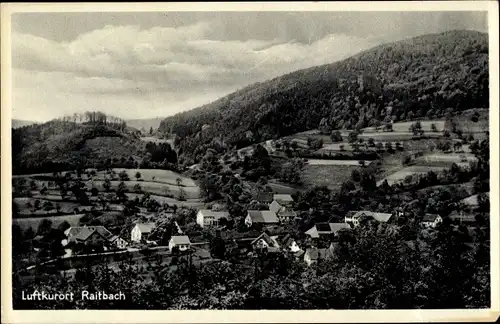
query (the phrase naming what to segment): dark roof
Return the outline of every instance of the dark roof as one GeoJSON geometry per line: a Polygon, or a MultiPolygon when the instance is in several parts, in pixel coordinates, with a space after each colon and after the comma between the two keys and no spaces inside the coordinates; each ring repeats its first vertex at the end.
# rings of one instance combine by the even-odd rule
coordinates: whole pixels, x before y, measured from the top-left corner
{"type": "Polygon", "coordinates": [[[317,231],[320,232],[330,232],[331,230],[330,224],[328,223],[317,223],[316,226],[317,231]]]}
{"type": "Polygon", "coordinates": [[[440,217],[439,215],[435,214],[427,214],[423,217],[422,221],[425,222],[433,222],[439,217],[440,217]]]}
{"type": "Polygon", "coordinates": [[[95,231],[105,239],[110,240],[113,236],[113,234],[107,230],[104,226],[83,226],[81,227],[71,227],[66,230],[66,234],[69,240],[69,241],[73,241],[77,240],[84,241],[88,239],[95,231]]]}
{"type": "Polygon", "coordinates": [[[294,239],[290,234],[286,234],[285,236],[279,239],[280,244],[285,247],[287,247],[291,245],[295,240],[294,239]]]}
{"type": "Polygon", "coordinates": [[[260,202],[271,203],[273,200],[273,193],[271,192],[259,192],[256,197],[256,200],[260,202]]]}
{"type": "Polygon", "coordinates": [[[271,237],[266,233],[262,233],[261,235],[251,242],[252,245],[262,239],[263,240],[267,243],[269,247],[274,247],[278,248],[278,242],[271,237]]]}
{"type": "Polygon", "coordinates": [[[253,223],[277,223],[279,222],[277,217],[275,213],[271,211],[267,211],[249,210],[248,213],[253,223]]]}

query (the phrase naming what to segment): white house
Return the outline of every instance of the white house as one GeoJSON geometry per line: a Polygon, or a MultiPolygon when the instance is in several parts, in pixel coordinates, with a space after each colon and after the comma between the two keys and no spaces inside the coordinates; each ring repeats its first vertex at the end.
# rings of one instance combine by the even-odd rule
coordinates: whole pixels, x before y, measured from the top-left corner
{"type": "Polygon", "coordinates": [[[250,243],[255,251],[264,250],[268,252],[279,252],[280,250],[280,246],[277,240],[277,236],[270,236],[266,233],[262,233],[262,234],[250,243]]]}
{"type": "Polygon", "coordinates": [[[169,242],[169,250],[172,251],[174,247],[176,247],[181,251],[185,251],[190,249],[191,243],[188,236],[182,235],[184,236],[172,236],[169,242]]]}
{"type": "Polygon", "coordinates": [[[297,216],[296,212],[291,209],[284,207],[283,207],[275,214],[277,214],[278,220],[282,223],[288,223],[294,220],[297,216]]]}
{"type": "Polygon", "coordinates": [[[116,246],[120,249],[125,249],[128,244],[129,243],[120,237],[116,235],[110,238],[110,242],[116,246]]]}
{"type": "Polygon", "coordinates": [[[393,214],[387,213],[380,213],[368,211],[350,211],[345,217],[345,222],[347,223],[351,223],[355,226],[359,226],[361,219],[366,218],[370,218],[378,221],[379,222],[387,223],[391,218],[393,214]]]}
{"type": "Polygon", "coordinates": [[[155,227],[155,223],[137,223],[134,227],[131,232],[131,241],[136,242],[146,241],[151,233],[155,227]]]}
{"type": "Polygon", "coordinates": [[[219,223],[220,219],[224,218],[228,219],[229,217],[229,213],[225,211],[216,211],[205,209],[203,209],[198,211],[196,219],[197,224],[203,227],[215,226],[219,226],[219,223]]]}
{"type": "Polygon", "coordinates": [[[425,227],[429,227],[434,228],[440,223],[442,222],[442,217],[438,215],[434,214],[426,214],[423,218],[421,222],[421,225],[425,227]]]}

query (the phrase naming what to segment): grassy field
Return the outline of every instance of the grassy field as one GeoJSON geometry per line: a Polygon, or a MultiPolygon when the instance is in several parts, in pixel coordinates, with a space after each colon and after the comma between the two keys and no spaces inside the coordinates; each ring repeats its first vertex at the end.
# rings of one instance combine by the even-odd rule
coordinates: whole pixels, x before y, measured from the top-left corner
{"type": "MultiPolygon", "coordinates": [[[[185,177],[178,173],[171,171],[167,170],[155,169],[125,169],[115,168],[114,171],[118,174],[125,170],[130,180],[136,180],[135,176],[137,172],[140,172],[141,178],[145,181],[150,181],[169,184],[177,186],[177,179],[180,179],[181,181],[180,185],[184,187],[197,187],[196,183],[192,179],[185,177]]],[[[106,172],[103,171],[98,173],[98,179],[104,180],[107,175],[106,172]]]]}
{"type": "Polygon", "coordinates": [[[310,187],[315,185],[320,186],[326,186],[332,190],[336,191],[340,189],[341,184],[345,181],[350,179],[352,170],[359,168],[359,166],[341,165],[306,165],[302,172],[302,178],[306,186],[310,187]]]}
{"type": "MultiPolygon", "coordinates": [[[[424,132],[431,132],[432,130],[432,124],[434,124],[435,125],[438,132],[442,132],[444,130],[445,122],[444,120],[432,120],[428,121],[420,121],[420,123],[424,132]]],[[[415,123],[415,121],[410,121],[412,122],[397,122],[392,124],[393,131],[396,132],[408,132],[411,126],[411,125],[415,123]]],[[[363,132],[376,132],[376,128],[374,127],[366,127],[368,128],[363,128],[363,132]]]]}
{"type": "MultiPolygon", "coordinates": [[[[359,166],[360,164],[358,160],[338,160],[318,159],[308,159],[307,161],[308,165],[313,166],[323,166],[321,165],[330,166],[359,166]]],[[[365,165],[369,165],[372,161],[364,161],[365,165]]]]}
{"type": "MultiPolygon", "coordinates": [[[[180,201],[176,199],[157,195],[151,195],[151,199],[152,198],[161,204],[166,203],[170,205],[185,206],[185,207],[198,208],[203,208],[205,204],[201,202],[197,199],[191,199],[184,201],[180,201]]],[[[139,199],[144,195],[142,194],[132,193],[128,193],[126,194],[129,199],[135,199],[137,196],[139,199]]]]}
{"type": "Polygon", "coordinates": [[[270,181],[267,185],[271,188],[274,193],[279,194],[293,194],[297,192],[299,190],[292,187],[277,183],[271,182],[270,181]]]}
{"type": "MultiPolygon", "coordinates": [[[[394,131],[395,132],[368,132],[359,134],[357,138],[363,138],[365,141],[372,137],[376,141],[405,141],[412,140],[414,136],[413,133],[406,131],[402,132],[398,132],[394,131]]],[[[443,136],[442,133],[433,133],[429,132],[424,134],[424,136],[432,138],[439,138],[443,136]]]]}
{"type": "Polygon", "coordinates": [[[47,219],[52,221],[52,227],[56,227],[64,221],[66,221],[72,226],[78,226],[80,218],[84,216],[84,214],[75,214],[71,215],[59,216],[37,217],[30,217],[16,218],[12,219],[13,224],[18,224],[24,231],[30,227],[35,231],[37,230],[38,226],[43,219],[47,219]]]}
{"type": "Polygon", "coordinates": [[[477,159],[474,155],[465,153],[464,154],[456,153],[447,154],[443,153],[439,153],[435,153],[427,154],[416,159],[417,164],[425,164],[428,162],[442,162],[450,164],[455,163],[466,163],[474,161],[477,161],[477,159]],[[465,159],[462,162],[462,156],[465,159]]]}
{"type": "Polygon", "coordinates": [[[441,167],[437,166],[409,166],[391,174],[378,182],[377,185],[380,185],[384,180],[388,180],[389,186],[399,181],[404,180],[407,176],[417,174],[423,174],[427,173],[431,171],[437,172],[441,171],[446,168],[445,166],[441,167]]]}
{"type": "MultiPolygon", "coordinates": [[[[179,196],[181,188],[184,191],[186,199],[195,199],[199,198],[200,192],[199,187],[179,187],[175,185],[171,185],[163,183],[156,182],[142,181],[123,181],[127,187],[131,192],[136,184],[139,184],[144,192],[148,192],[152,194],[162,196],[166,196],[170,194],[175,196],[175,197],[179,196]]],[[[100,191],[104,191],[103,185],[104,181],[93,181],[91,185],[88,186],[89,190],[92,185],[100,191]]],[[[120,181],[111,181],[111,188],[114,189],[119,185],[120,181]]]]}

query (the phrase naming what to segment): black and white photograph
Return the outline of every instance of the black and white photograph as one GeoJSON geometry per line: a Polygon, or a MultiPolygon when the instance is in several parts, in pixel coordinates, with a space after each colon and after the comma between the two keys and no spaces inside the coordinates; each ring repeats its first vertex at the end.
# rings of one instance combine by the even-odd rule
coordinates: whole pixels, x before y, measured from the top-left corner
{"type": "Polygon", "coordinates": [[[499,107],[490,103],[491,89],[491,26],[489,10],[388,10],[372,5],[373,10],[266,10],[265,4],[255,10],[143,10],[139,3],[133,11],[68,11],[11,12],[8,31],[10,64],[9,89],[9,120],[2,119],[2,129],[9,124],[10,144],[6,149],[2,134],[2,166],[9,157],[10,174],[3,174],[2,197],[2,223],[9,232],[9,250],[2,245],[2,256],[9,254],[12,310],[443,310],[492,309],[498,288],[492,288],[493,246],[498,252],[498,206],[494,213],[489,201],[498,195],[498,165],[490,165],[490,136],[498,147],[498,130],[490,124],[499,107]]]}

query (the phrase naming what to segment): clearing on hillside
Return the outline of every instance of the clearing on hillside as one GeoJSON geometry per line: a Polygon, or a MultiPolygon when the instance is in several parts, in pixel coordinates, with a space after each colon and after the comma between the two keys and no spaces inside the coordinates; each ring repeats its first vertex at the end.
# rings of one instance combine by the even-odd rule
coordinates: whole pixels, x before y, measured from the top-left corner
{"type": "Polygon", "coordinates": [[[376,185],[380,185],[384,180],[387,180],[389,185],[391,185],[399,181],[404,180],[408,176],[416,174],[425,174],[431,171],[437,172],[441,171],[447,167],[431,166],[411,166],[402,169],[394,173],[379,181],[376,185]]]}
{"type": "Polygon", "coordinates": [[[362,165],[359,163],[364,163],[364,165],[369,165],[372,161],[367,160],[363,160],[363,162],[362,162],[358,160],[339,160],[319,159],[308,159],[307,161],[308,165],[315,166],[320,165],[318,166],[325,165],[346,166],[358,166],[362,165]]]}
{"type": "Polygon", "coordinates": [[[52,227],[58,227],[62,222],[66,221],[72,226],[78,226],[80,220],[85,214],[74,214],[72,215],[58,216],[36,217],[14,218],[12,220],[13,224],[19,225],[23,231],[30,227],[36,232],[39,225],[42,220],[46,219],[52,222],[52,227]]]}
{"type": "MultiPolygon", "coordinates": [[[[433,132],[432,125],[434,124],[436,128],[437,132],[442,132],[445,128],[445,120],[426,120],[424,121],[420,121],[421,127],[424,132],[433,132]]],[[[417,121],[409,121],[407,122],[397,122],[392,124],[392,128],[394,132],[409,132],[411,125],[417,121]]],[[[364,133],[373,132],[377,132],[377,127],[367,127],[362,129],[364,133]]],[[[383,132],[380,129],[379,132],[383,132]]],[[[379,127],[382,128],[383,126],[379,127]]]]}
{"type": "Polygon", "coordinates": [[[352,170],[360,168],[359,164],[355,166],[351,165],[347,165],[307,165],[303,168],[301,177],[302,177],[304,183],[307,187],[318,186],[326,186],[330,189],[336,191],[340,189],[341,184],[345,181],[350,179],[352,170]]]}
{"type": "MultiPolygon", "coordinates": [[[[141,179],[145,181],[164,183],[177,186],[177,179],[180,179],[180,187],[197,187],[196,183],[192,179],[185,177],[178,173],[169,170],[155,169],[128,169],[116,168],[112,170],[117,174],[122,173],[120,172],[125,171],[132,182],[136,180],[135,176],[138,171],[141,175],[141,179]]],[[[108,175],[103,171],[98,173],[98,178],[103,180],[108,175]]]]}
{"type": "MultiPolygon", "coordinates": [[[[199,198],[200,192],[199,187],[180,187],[176,185],[167,184],[163,183],[146,181],[124,181],[125,185],[126,185],[128,190],[132,192],[135,185],[139,184],[143,192],[148,192],[155,195],[163,196],[167,197],[171,195],[178,197],[181,192],[181,188],[184,192],[186,199],[195,199],[199,198]]],[[[99,180],[92,182],[94,187],[95,187],[100,191],[104,191],[103,185],[104,181],[99,180]]],[[[111,187],[115,189],[119,185],[120,181],[111,181],[111,187]]]]}

